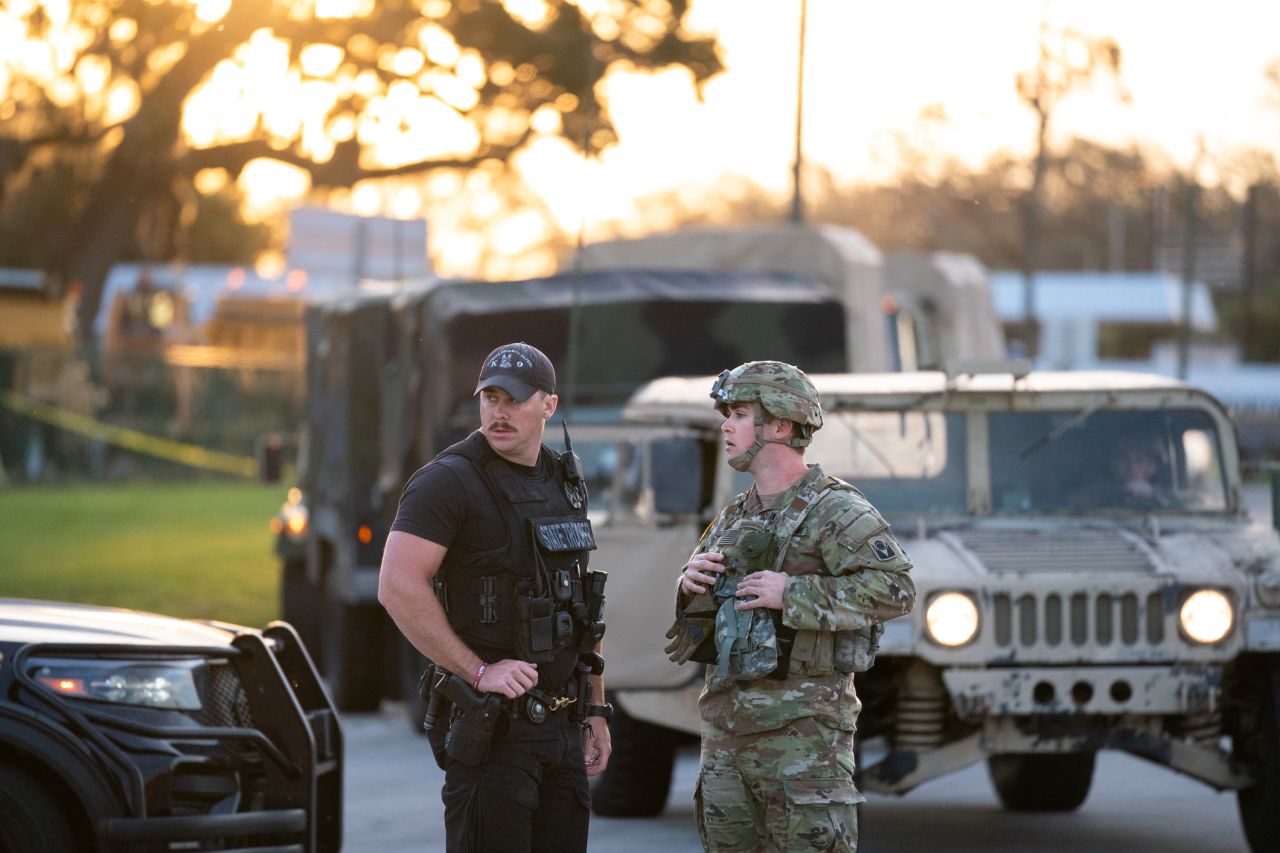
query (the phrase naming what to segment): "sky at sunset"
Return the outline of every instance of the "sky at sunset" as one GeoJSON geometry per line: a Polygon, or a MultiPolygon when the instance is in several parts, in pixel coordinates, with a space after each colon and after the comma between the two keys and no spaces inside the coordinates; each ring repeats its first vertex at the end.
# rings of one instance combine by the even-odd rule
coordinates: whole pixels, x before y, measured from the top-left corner
{"type": "MultiPolygon", "coordinates": [[[[1123,53],[1120,82],[1129,97],[1123,104],[1111,79],[1069,96],[1054,115],[1054,140],[1079,136],[1114,146],[1136,141],[1159,149],[1184,168],[1204,149],[1199,179],[1215,184],[1221,176],[1214,166],[1247,146],[1280,155],[1280,90],[1268,88],[1263,69],[1280,60],[1280,3],[1257,0],[1084,0],[808,0],[804,151],[810,175],[826,169],[841,183],[879,180],[892,173],[899,137],[920,151],[977,165],[996,150],[1032,151],[1035,115],[1016,96],[1015,76],[1035,66],[1042,20],[1053,29],[1115,39],[1123,53]]],[[[621,142],[594,161],[584,161],[555,133],[556,115],[534,115],[541,135],[515,162],[523,181],[545,204],[562,233],[596,235],[662,226],[638,219],[636,200],[675,188],[693,209],[707,190],[735,175],[781,195],[789,191],[793,151],[800,0],[691,0],[689,30],[718,35],[727,71],[707,83],[700,103],[686,71],[611,73],[603,86],[621,142]]],[[[434,23],[395,57],[397,73],[405,73],[361,122],[325,126],[323,116],[338,94],[330,76],[343,55],[336,47],[313,45],[303,52],[303,75],[289,71],[287,45],[264,30],[217,68],[187,104],[184,137],[196,147],[241,139],[258,122],[283,140],[300,137],[303,152],[322,161],[332,154],[335,134],[377,137],[376,154],[385,165],[466,152],[475,144],[476,129],[445,104],[466,110],[490,71],[434,23]],[[430,99],[412,82],[417,74],[432,75],[430,99]]],[[[358,213],[430,218],[453,228],[443,267],[461,274],[496,243],[501,254],[516,256],[546,237],[548,224],[529,209],[501,216],[501,189],[481,171],[401,179],[333,195],[328,202],[358,213]]],[[[257,160],[238,178],[252,217],[266,216],[304,199],[308,182],[301,171],[257,160]]],[[[0,4],[0,54],[31,70],[56,65],[59,52],[24,43],[0,4]]],[[[126,118],[136,106],[136,94],[123,85],[103,92],[97,103],[111,122],[126,118]]],[[[55,18],[66,16],[67,0],[8,0],[11,16],[42,2],[55,18]]],[[[191,0],[207,26],[225,16],[230,0],[191,0]]],[[[347,14],[374,0],[316,0],[325,14],[347,14]]],[[[505,0],[512,13],[534,19],[546,12],[542,0],[505,0]]],[[[86,61],[75,73],[86,92],[106,78],[102,68],[86,61]]],[[[129,20],[109,22],[112,40],[132,39],[129,20]]],[[[198,177],[200,191],[215,192],[225,174],[198,177]]],[[[578,0],[589,15],[611,0],[578,0]]],[[[14,105],[0,100],[0,121],[12,117],[14,105]]],[[[446,0],[424,0],[424,8],[447,7],[446,0]]],[[[347,86],[375,85],[361,76],[347,86]]]]}
{"type": "MultiPolygon", "coordinates": [[[[1247,144],[1280,153],[1280,102],[1267,103],[1263,68],[1280,58],[1280,4],[1226,0],[1221,2],[1073,0],[1041,4],[1032,0],[911,0],[871,3],[848,0],[809,0],[804,133],[805,158],[846,180],[881,178],[895,130],[975,164],[998,148],[1030,152],[1034,137],[1034,116],[1018,99],[1013,78],[1035,64],[1042,12],[1051,25],[1115,39],[1123,50],[1122,80],[1131,102],[1117,103],[1115,85],[1103,82],[1066,99],[1055,122],[1059,140],[1076,134],[1109,144],[1124,144],[1135,138],[1156,144],[1181,165],[1192,161],[1202,136],[1209,158],[1247,144]],[[946,120],[921,123],[921,111],[939,105],[946,120]]],[[[726,172],[743,174],[782,192],[790,184],[799,0],[693,0],[690,25],[720,35],[728,71],[707,85],[705,103],[699,105],[681,73],[615,80],[610,91],[622,144],[604,159],[614,169],[620,197],[643,192],[645,187],[706,181],[726,172]]]]}

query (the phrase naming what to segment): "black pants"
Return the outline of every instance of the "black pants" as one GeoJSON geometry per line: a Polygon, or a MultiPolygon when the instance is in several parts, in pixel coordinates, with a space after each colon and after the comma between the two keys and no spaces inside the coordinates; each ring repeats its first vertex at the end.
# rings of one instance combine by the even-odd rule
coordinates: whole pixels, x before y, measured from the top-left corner
{"type": "Polygon", "coordinates": [[[541,725],[513,718],[508,731],[492,743],[487,762],[472,767],[449,759],[442,794],[445,810],[446,844],[449,853],[508,851],[526,853],[587,851],[590,795],[585,770],[580,733],[565,713],[556,713],[541,725]]]}

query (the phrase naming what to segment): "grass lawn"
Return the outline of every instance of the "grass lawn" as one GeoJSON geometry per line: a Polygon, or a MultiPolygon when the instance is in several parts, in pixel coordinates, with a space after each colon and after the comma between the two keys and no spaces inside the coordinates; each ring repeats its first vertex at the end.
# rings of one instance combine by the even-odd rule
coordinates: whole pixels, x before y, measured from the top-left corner
{"type": "Polygon", "coordinates": [[[173,484],[139,483],[52,488],[28,487],[0,490],[0,595],[72,601],[155,611],[175,616],[216,619],[259,627],[279,615],[279,563],[274,554],[269,522],[285,498],[284,486],[214,481],[173,484]]]}

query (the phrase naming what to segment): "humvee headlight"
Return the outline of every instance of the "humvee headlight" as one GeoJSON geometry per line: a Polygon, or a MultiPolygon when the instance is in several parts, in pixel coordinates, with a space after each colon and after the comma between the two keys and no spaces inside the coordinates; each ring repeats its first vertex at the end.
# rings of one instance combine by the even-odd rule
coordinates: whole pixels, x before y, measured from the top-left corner
{"type": "Polygon", "coordinates": [[[971,597],[965,594],[956,592],[947,592],[934,597],[929,604],[925,613],[927,631],[931,639],[943,646],[958,647],[970,642],[977,634],[979,623],[979,617],[977,605],[971,597]]]}
{"type": "Polygon", "coordinates": [[[1234,616],[1230,601],[1224,594],[1216,590],[1202,589],[1187,597],[1182,606],[1180,613],[1181,628],[1191,640],[1209,645],[1218,642],[1226,636],[1232,628],[1234,616]]]}

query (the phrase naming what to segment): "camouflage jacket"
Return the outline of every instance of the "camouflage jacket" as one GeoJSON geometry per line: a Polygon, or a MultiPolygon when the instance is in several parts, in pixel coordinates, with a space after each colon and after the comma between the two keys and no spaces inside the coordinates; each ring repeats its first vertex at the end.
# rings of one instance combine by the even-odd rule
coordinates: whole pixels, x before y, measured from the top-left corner
{"type": "MultiPolygon", "coordinates": [[[[788,575],[783,596],[782,623],[797,630],[788,677],[781,680],[767,678],[738,683],[727,689],[704,688],[698,704],[703,720],[721,729],[743,735],[775,729],[799,718],[811,716],[844,731],[853,731],[861,706],[853,686],[853,675],[839,671],[832,665],[836,632],[850,631],[907,614],[914,604],[915,590],[909,575],[911,565],[881,515],[855,488],[811,465],[808,473],[783,495],[779,507],[786,507],[804,486],[833,489],[812,507],[790,539],[781,569],[788,575]]],[[[760,505],[754,485],[728,505],[704,533],[695,554],[706,550],[724,531],[760,505]]],[[[757,516],[771,524],[778,510],[759,511],[757,516]]]]}

